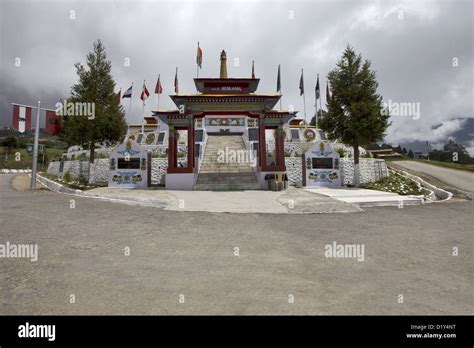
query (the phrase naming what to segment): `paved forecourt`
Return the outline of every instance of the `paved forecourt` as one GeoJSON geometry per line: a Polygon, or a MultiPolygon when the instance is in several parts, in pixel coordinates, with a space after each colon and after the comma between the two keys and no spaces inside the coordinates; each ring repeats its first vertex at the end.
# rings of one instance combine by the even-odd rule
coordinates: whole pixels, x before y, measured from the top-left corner
{"type": "Polygon", "coordinates": [[[394,164],[416,171],[431,175],[437,179],[452,186],[456,187],[462,190],[474,193],[474,173],[461,170],[446,168],[434,165],[428,163],[423,163],[412,161],[395,161],[394,164]]]}
{"type": "Polygon", "coordinates": [[[377,207],[354,214],[238,214],[168,211],[151,207],[112,203],[101,200],[58,194],[42,189],[21,192],[10,188],[11,175],[0,175],[0,221],[0,242],[38,244],[38,260],[0,258],[0,314],[318,314],[472,314],[474,310],[472,291],[472,258],[468,251],[474,247],[471,230],[474,220],[472,201],[411,206],[400,209],[396,207],[377,207]],[[352,258],[325,258],[325,247],[334,243],[364,245],[364,261],[352,258]],[[453,256],[453,247],[459,247],[459,256],[453,256]],[[398,302],[400,293],[405,298],[403,303],[398,302]],[[70,295],[75,295],[75,303],[70,303],[70,295]],[[179,303],[180,295],[184,295],[185,303],[179,303]],[[289,302],[290,295],[294,295],[294,303],[289,302]]]}

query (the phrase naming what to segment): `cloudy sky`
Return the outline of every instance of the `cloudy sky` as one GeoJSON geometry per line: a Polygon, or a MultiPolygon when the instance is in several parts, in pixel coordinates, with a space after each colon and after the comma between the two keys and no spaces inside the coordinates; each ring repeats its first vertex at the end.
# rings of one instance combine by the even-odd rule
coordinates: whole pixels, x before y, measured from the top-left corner
{"type": "MultiPolygon", "coordinates": [[[[192,77],[196,77],[196,45],[199,40],[204,53],[201,77],[219,77],[219,51],[226,49],[229,77],[250,77],[252,59],[255,63],[256,76],[261,79],[258,92],[275,93],[277,66],[281,64],[284,108],[293,105],[303,117],[303,101],[298,89],[301,67],[305,73],[306,105],[308,117],[314,113],[314,88],[318,72],[325,97],[326,74],[332,69],[348,43],[365,58],[370,59],[378,77],[380,93],[387,103],[407,103],[420,110],[419,114],[393,116],[386,140],[393,143],[421,140],[439,144],[464,126],[467,118],[474,118],[473,104],[474,54],[473,1],[357,1],[353,0],[335,1],[111,1],[42,1],[0,0],[0,126],[11,125],[12,103],[35,104],[39,98],[44,106],[53,108],[57,101],[68,96],[71,87],[77,80],[74,62],[83,61],[94,40],[102,39],[112,64],[114,80],[124,90],[135,82],[131,121],[140,123],[141,109],[138,90],[145,78],[149,91],[153,91],[157,76],[161,74],[164,91],[159,107],[165,109],[174,107],[167,95],[173,93],[174,70],[179,67],[180,93],[195,93],[192,77]],[[18,57],[21,65],[15,66],[18,57]]],[[[156,95],[152,95],[145,109],[145,115],[156,108],[156,95]]],[[[123,102],[124,107],[128,112],[128,102],[123,102]]]]}

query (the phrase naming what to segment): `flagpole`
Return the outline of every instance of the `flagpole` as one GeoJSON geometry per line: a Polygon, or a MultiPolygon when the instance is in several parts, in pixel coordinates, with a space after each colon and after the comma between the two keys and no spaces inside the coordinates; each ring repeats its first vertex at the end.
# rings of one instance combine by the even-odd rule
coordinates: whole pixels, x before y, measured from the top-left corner
{"type": "Polygon", "coordinates": [[[279,64],[278,71],[278,76],[280,87],[279,85],[280,89],[279,91],[280,95],[280,111],[282,111],[282,99],[281,82],[281,75],[280,66],[279,64]]]}
{"type": "MultiPolygon", "coordinates": [[[[130,122],[131,118],[131,113],[132,99],[132,95],[131,95],[129,99],[130,99],[129,102],[129,122],[127,122],[128,128],[129,129],[130,122]]],[[[132,92],[133,94],[133,81],[132,83],[132,92]]]]}
{"type": "Polygon", "coordinates": [[[305,97],[304,84],[304,80],[303,67],[301,70],[302,74],[303,88],[303,97],[304,109],[305,123],[307,126],[307,119],[306,108],[305,97]]]}
{"type": "Polygon", "coordinates": [[[178,67],[176,67],[175,76],[175,93],[178,94],[179,94],[178,78],[178,74],[177,76],[178,71],[178,67]]]}
{"type": "MultiPolygon", "coordinates": [[[[317,129],[318,123],[318,109],[317,105],[318,101],[316,91],[315,92],[315,125],[317,129]]],[[[319,74],[318,75],[319,77],[319,74]]]]}
{"type": "Polygon", "coordinates": [[[143,92],[143,98],[142,103],[143,101],[142,112],[142,120],[141,133],[144,134],[144,114],[145,102],[144,93],[145,83],[145,79],[143,85],[144,86],[143,89],[142,94],[143,92]]]}
{"type": "Polygon", "coordinates": [[[320,118],[322,118],[322,102],[321,91],[320,93],[320,100],[319,98],[320,102],[320,118]]]}
{"type": "Polygon", "coordinates": [[[40,111],[41,101],[38,101],[37,113],[36,118],[35,134],[34,141],[34,147],[33,156],[32,171],[30,187],[31,190],[34,190],[36,188],[36,184],[37,164],[38,159],[39,137],[39,131],[40,125],[39,127],[40,117],[40,111]]]}
{"type": "MultiPolygon", "coordinates": [[[[160,90],[159,90],[161,87],[160,75],[159,74],[158,81],[158,92],[160,92],[160,90]]],[[[157,110],[159,110],[159,101],[160,93],[157,93],[157,110]]]]}
{"type": "Polygon", "coordinates": [[[198,43],[198,47],[197,52],[198,50],[196,62],[197,70],[197,78],[199,78],[199,65],[198,61],[199,53],[199,41],[198,43]]]}

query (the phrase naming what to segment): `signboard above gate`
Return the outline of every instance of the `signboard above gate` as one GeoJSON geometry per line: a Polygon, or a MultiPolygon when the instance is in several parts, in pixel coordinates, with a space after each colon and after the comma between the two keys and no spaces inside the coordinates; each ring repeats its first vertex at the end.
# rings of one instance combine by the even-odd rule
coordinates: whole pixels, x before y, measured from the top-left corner
{"type": "Polygon", "coordinates": [[[248,84],[240,83],[224,82],[226,83],[204,83],[204,93],[209,94],[248,94],[248,84]]]}
{"type": "Polygon", "coordinates": [[[256,90],[260,79],[252,78],[224,78],[226,79],[218,78],[197,78],[194,79],[196,87],[199,93],[210,94],[243,94],[254,93],[256,90]]]}

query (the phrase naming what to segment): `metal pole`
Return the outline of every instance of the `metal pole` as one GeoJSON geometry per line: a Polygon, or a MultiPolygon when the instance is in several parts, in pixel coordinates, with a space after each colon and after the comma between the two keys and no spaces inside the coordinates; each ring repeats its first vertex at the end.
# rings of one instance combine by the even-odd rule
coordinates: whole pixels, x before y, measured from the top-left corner
{"type": "Polygon", "coordinates": [[[307,125],[307,121],[306,110],[305,95],[305,93],[303,93],[304,110],[305,122],[306,126],[307,125]]]}
{"type": "Polygon", "coordinates": [[[142,115],[142,119],[141,132],[143,135],[144,131],[144,112],[145,102],[143,101],[142,115]]]}
{"type": "Polygon", "coordinates": [[[317,129],[318,121],[318,115],[317,100],[318,102],[317,97],[315,92],[315,99],[316,97],[315,102],[315,126],[317,129]]]}
{"type": "Polygon", "coordinates": [[[322,104],[321,100],[322,100],[321,96],[321,92],[320,94],[320,116],[322,119],[322,104]]]}
{"type": "Polygon", "coordinates": [[[127,127],[129,130],[129,126],[131,121],[131,108],[132,104],[133,88],[133,81],[132,84],[132,94],[129,99],[130,99],[129,102],[129,121],[127,123],[127,127]]]}
{"type": "MultiPolygon", "coordinates": [[[[198,53],[197,55],[196,61],[197,69],[197,78],[199,78],[199,70],[198,57],[198,53]]],[[[197,52],[198,51],[199,53],[199,41],[197,46],[198,46],[197,52]]]]}
{"type": "Polygon", "coordinates": [[[40,109],[41,101],[38,101],[37,113],[36,120],[36,126],[35,130],[34,147],[33,159],[32,168],[32,173],[31,180],[30,189],[33,190],[36,188],[36,181],[37,165],[38,157],[39,131],[40,109]]]}
{"type": "Polygon", "coordinates": [[[42,148],[42,170],[44,169],[45,159],[45,145],[43,145],[42,148]]]}
{"type": "Polygon", "coordinates": [[[145,89],[145,79],[143,85],[144,86],[142,91],[143,95],[143,99],[142,102],[143,100],[142,114],[142,118],[141,133],[144,134],[144,115],[145,99],[144,91],[145,89]]]}

